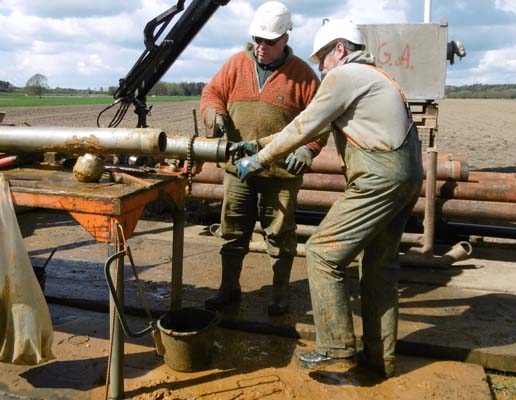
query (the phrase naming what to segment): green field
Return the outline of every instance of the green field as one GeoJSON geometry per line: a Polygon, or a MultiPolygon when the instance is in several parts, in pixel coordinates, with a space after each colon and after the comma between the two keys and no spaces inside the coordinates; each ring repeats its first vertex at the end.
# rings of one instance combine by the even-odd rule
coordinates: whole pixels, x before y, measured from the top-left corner
{"type": "MultiPolygon", "coordinates": [[[[113,98],[110,96],[95,95],[87,96],[69,96],[49,95],[40,97],[38,96],[25,96],[24,94],[0,93],[0,109],[6,107],[15,107],[52,106],[81,105],[107,105],[113,103],[113,98]]],[[[200,96],[157,96],[148,98],[148,103],[167,102],[174,102],[195,100],[199,100],[200,96]]]]}

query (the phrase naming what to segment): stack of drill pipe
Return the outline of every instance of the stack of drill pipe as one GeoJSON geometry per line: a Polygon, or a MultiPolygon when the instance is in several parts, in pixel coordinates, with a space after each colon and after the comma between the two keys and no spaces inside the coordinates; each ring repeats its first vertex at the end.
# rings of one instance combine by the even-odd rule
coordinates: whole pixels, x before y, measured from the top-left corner
{"type": "MultiPolygon", "coordinates": [[[[459,181],[467,181],[469,171],[467,163],[463,160],[457,159],[453,159],[451,154],[445,153],[438,153],[438,159],[436,175],[438,179],[451,179],[459,181]]],[[[321,152],[313,161],[311,169],[313,173],[324,174],[342,174],[341,163],[336,149],[331,147],[324,147],[321,152]]],[[[424,168],[426,172],[426,159],[424,159],[424,168]]]]}
{"type": "MultiPolygon", "coordinates": [[[[516,222],[516,174],[484,172],[476,171],[470,172],[467,163],[462,160],[451,160],[449,154],[439,153],[437,159],[436,210],[438,216],[446,218],[456,218],[472,222],[483,220],[506,222],[516,222]]],[[[327,211],[340,196],[345,187],[346,182],[344,178],[337,153],[334,148],[324,148],[320,155],[314,159],[311,173],[305,174],[298,198],[298,207],[322,211],[327,211]]],[[[194,183],[192,193],[192,198],[220,201],[223,197],[223,189],[222,185],[224,170],[206,162],[201,173],[194,177],[194,183]]],[[[420,197],[413,211],[414,215],[420,216],[424,215],[425,191],[426,182],[422,186],[420,197]]]]}

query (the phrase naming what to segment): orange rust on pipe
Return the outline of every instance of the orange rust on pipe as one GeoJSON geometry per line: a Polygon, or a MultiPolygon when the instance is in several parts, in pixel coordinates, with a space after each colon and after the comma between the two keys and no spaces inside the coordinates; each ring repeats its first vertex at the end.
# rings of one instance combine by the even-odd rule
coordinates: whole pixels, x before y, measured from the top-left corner
{"type": "MultiPolygon", "coordinates": [[[[459,181],[467,181],[469,174],[469,169],[467,164],[459,160],[449,160],[437,159],[436,179],[451,179],[459,181]]],[[[423,164],[423,168],[426,174],[427,167],[426,158],[423,164]]]]}
{"type": "Polygon", "coordinates": [[[303,176],[303,182],[301,188],[305,190],[317,190],[328,191],[343,192],[346,187],[346,180],[344,176],[340,174],[326,174],[308,173],[303,176]]]}
{"type": "Polygon", "coordinates": [[[470,171],[468,181],[473,182],[496,181],[503,181],[516,182],[516,173],[489,172],[479,171],[470,171]]]}
{"type": "Polygon", "coordinates": [[[222,184],[224,176],[225,170],[217,167],[215,163],[204,163],[202,167],[202,171],[198,174],[193,177],[193,182],[207,183],[218,184],[222,184]]]}
{"type": "MultiPolygon", "coordinates": [[[[454,199],[503,202],[516,202],[516,179],[512,183],[508,180],[504,181],[492,181],[488,180],[477,182],[460,182],[451,180],[449,181],[437,181],[436,192],[437,197],[445,199],[454,199]]],[[[421,192],[421,196],[425,196],[426,192],[424,183],[421,192]]]]}
{"type": "MultiPolygon", "coordinates": [[[[89,149],[88,151],[94,153],[102,151],[103,147],[100,143],[100,139],[93,135],[81,137],[80,138],[75,135],[69,139],[64,141],[64,146],[72,152],[82,149],[82,148],[89,149]]],[[[55,146],[46,146],[42,149],[46,152],[58,152],[62,147],[59,145],[55,146]]]]}

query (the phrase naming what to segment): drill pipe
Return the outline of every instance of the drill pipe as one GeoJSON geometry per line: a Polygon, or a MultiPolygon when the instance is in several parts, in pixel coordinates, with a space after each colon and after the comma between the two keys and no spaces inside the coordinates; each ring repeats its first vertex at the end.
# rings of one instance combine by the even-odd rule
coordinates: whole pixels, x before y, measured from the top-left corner
{"type": "MultiPolygon", "coordinates": [[[[438,158],[436,175],[437,179],[452,179],[462,181],[468,181],[469,168],[466,162],[459,160],[448,160],[449,155],[446,153],[439,153],[438,158]]],[[[324,147],[319,155],[314,158],[311,168],[312,173],[331,174],[342,174],[342,169],[340,159],[335,148],[329,147],[324,147]]],[[[423,165],[426,172],[426,161],[423,165]]]]}
{"type": "Polygon", "coordinates": [[[427,151],[427,155],[426,159],[427,163],[425,187],[426,193],[424,205],[424,218],[423,222],[424,230],[424,238],[423,249],[425,254],[433,254],[433,248],[435,232],[436,186],[437,160],[438,162],[437,152],[435,148],[429,148],[427,151]]]}
{"type": "MultiPolygon", "coordinates": [[[[461,182],[450,180],[446,181],[438,180],[435,191],[436,197],[446,199],[454,199],[503,202],[516,202],[516,180],[509,179],[505,181],[493,181],[489,180],[477,182],[461,182]]],[[[324,174],[308,173],[304,175],[301,189],[306,190],[337,192],[341,192],[345,190],[346,181],[343,175],[333,174],[324,174]]],[[[214,165],[210,164],[204,164],[202,172],[193,177],[193,181],[198,183],[223,184],[224,169],[218,168],[214,165]]],[[[421,196],[425,196],[426,190],[426,181],[424,181],[421,190],[421,196]]]]}
{"type": "MultiPolygon", "coordinates": [[[[436,216],[449,217],[455,217],[476,222],[481,219],[512,222],[516,221],[516,205],[508,202],[492,202],[468,200],[446,199],[436,199],[436,216]]],[[[327,210],[339,199],[342,194],[338,192],[300,190],[297,199],[299,206],[317,210],[327,210]]],[[[210,200],[219,201],[223,199],[223,186],[218,184],[197,183],[193,185],[192,194],[192,198],[203,200],[210,200]]],[[[412,214],[420,216],[424,214],[424,198],[419,198],[412,214]]]]}
{"type": "MultiPolygon", "coordinates": [[[[318,227],[318,225],[314,225],[296,224],[296,234],[298,238],[307,238],[311,236],[315,231],[318,227]]],[[[415,245],[422,246],[423,242],[423,234],[410,233],[404,232],[402,236],[401,242],[410,244],[415,245]]],[[[258,221],[255,225],[253,232],[263,235],[266,233],[265,232],[258,221]]]]}
{"type": "MultiPolygon", "coordinates": [[[[444,225],[447,234],[455,235],[459,234],[466,237],[468,241],[480,240],[511,239],[516,238],[516,227],[505,226],[487,225],[459,222],[452,222],[448,221],[444,225]]],[[[297,223],[296,233],[297,237],[306,239],[314,233],[325,214],[320,212],[320,220],[315,222],[315,224],[305,224],[297,223]]],[[[414,233],[404,232],[402,236],[401,242],[422,247],[424,239],[423,233],[414,233]]],[[[256,222],[253,232],[264,235],[265,233],[259,222],[256,222]]]]}
{"type": "MultiPolygon", "coordinates": [[[[192,160],[205,162],[224,163],[228,158],[229,143],[226,139],[220,138],[216,138],[194,137],[191,146],[191,156],[192,160]]],[[[167,139],[166,148],[164,151],[164,157],[173,159],[186,160],[188,157],[188,151],[192,137],[167,134],[167,139]]]]}
{"type": "MultiPolygon", "coordinates": [[[[486,181],[474,182],[440,181],[437,181],[435,192],[436,197],[444,199],[456,199],[469,200],[490,201],[516,203],[516,179],[512,182],[508,180],[504,181],[500,181],[484,180],[486,181]]],[[[421,196],[426,196],[426,191],[424,183],[421,192],[421,196]]]]}
{"type": "MultiPolygon", "coordinates": [[[[455,245],[446,253],[442,256],[430,256],[415,252],[400,253],[399,258],[400,264],[404,266],[447,269],[451,267],[455,262],[463,260],[472,254],[472,246],[467,242],[460,242],[455,245]]],[[[266,253],[266,243],[261,240],[257,240],[249,242],[249,251],[259,253],[266,253]]],[[[298,243],[296,249],[296,256],[302,257],[306,257],[306,249],[305,244],[298,243]]],[[[353,261],[358,262],[358,257],[353,261]]]]}
{"type": "Polygon", "coordinates": [[[516,173],[489,172],[481,171],[470,171],[468,181],[474,182],[478,182],[499,181],[516,182],[516,173]]]}
{"type": "MultiPolygon", "coordinates": [[[[315,190],[340,192],[344,191],[346,183],[345,177],[341,174],[326,174],[308,173],[304,175],[303,180],[302,188],[308,190],[315,190]]],[[[222,169],[210,164],[205,164],[203,167],[202,172],[194,177],[194,182],[217,184],[223,184],[224,169],[222,169]]]]}
{"type": "Polygon", "coordinates": [[[0,151],[15,153],[31,152],[31,153],[54,152],[68,154],[123,154],[146,155],[161,155],[167,145],[167,138],[165,133],[159,129],[117,128],[93,128],[59,127],[27,127],[0,127],[0,151]]]}
{"type": "MultiPolygon", "coordinates": [[[[305,184],[308,188],[316,190],[328,190],[325,182],[339,190],[344,189],[345,182],[335,149],[333,152],[323,149],[322,153],[314,159],[310,173],[305,174],[305,184]]],[[[467,166],[460,161],[453,161],[442,159],[438,159],[437,168],[437,179],[444,180],[450,179],[463,181],[467,181],[468,174],[467,166]]],[[[219,171],[216,176],[207,171],[201,175],[200,181],[214,183],[218,182],[222,183],[223,172],[219,171]]],[[[216,168],[213,166],[204,166],[209,170],[216,168]]]]}

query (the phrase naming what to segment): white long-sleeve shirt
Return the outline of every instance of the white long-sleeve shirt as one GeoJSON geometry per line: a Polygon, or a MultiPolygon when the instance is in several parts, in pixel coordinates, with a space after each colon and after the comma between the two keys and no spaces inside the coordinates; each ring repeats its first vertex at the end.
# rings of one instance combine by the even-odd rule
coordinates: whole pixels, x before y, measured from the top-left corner
{"type": "Polygon", "coordinates": [[[328,72],[316,95],[308,107],[280,132],[272,136],[272,140],[258,153],[259,161],[266,166],[273,160],[284,156],[300,146],[311,141],[324,132],[328,124],[333,124],[338,148],[341,141],[339,135],[347,135],[350,140],[363,149],[373,151],[389,151],[398,148],[404,141],[410,122],[405,102],[396,85],[383,73],[374,67],[374,57],[368,53],[359,50],[344,58],[337,67],[328,72]]]}

